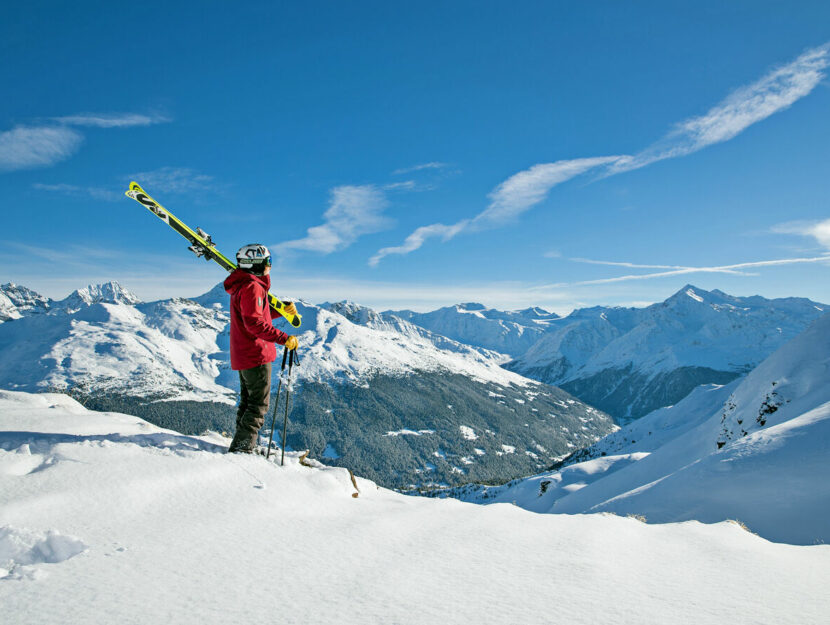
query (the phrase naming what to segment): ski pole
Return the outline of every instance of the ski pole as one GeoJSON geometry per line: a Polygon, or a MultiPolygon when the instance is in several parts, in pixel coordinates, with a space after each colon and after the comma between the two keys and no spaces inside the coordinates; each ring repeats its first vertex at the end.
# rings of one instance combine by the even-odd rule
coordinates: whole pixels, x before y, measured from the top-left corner
{"type": "Polygon", "coordinates": [[[278,390],[276,396],[269,438],[268,449],[266,455],[266,459],[269,459],[270,455],[273,433],[279,400],[282,382],[283,374],[286,364],[286,360],[288,352],[287,347],[284,351],[279,379],[278,390]]]}
{"type": "Polygon", "coordinates": [[[294,362],[295,350],[291,350],[289,360],[288,375],[286,387],[286,395],[283,432],[282,443],[281,467],[284,465],[284,457],[286,442],[287,421],[288,419],[291,385],[291,375],[294,362]]]}

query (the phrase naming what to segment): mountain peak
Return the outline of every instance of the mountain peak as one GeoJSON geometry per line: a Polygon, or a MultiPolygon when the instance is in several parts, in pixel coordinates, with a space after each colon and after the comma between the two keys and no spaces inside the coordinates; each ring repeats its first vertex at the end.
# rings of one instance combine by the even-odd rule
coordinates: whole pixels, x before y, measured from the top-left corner
{"type": "Polygon", "coordinates": [[[534,306],[516,311],[515,312],[521,315],[529,317],[548,318],[548,319],[559,318],[559,315],[538,306],[534,306]]]}
{"type": "Polygon", "coordinates": [[[229,301],[229,295],[224,288],[224,281],[218,283],[208,291],[196,297],[191,299],[197,303],[205,307],[210,308],[217,306],[226,307],[229,301]]]}
{"type": "Polygon", "coordinates": [[[466,303],[461,303],[457,305],[457,308],[464,310],[471,311],[477,311],[486,310],[487,307],[480,303],[472,302],[468,302],[466,303]]]}
{"type": "Polygon", "coordinates": [[[24,286],[10,282],[0,286],[0,291],[9,301],[11,305],[16,309],[17,313],[35,313],[44,312],[50,308],[51,304],[50,299],[24,286]]]}
{"type": "Polygon", "coordinates": [[[712,293],[703,289],[690,284],[687,284],[680,289],[666,300],[666,303],[683,302],[687,302],[691,300],[701,303],[705,302],[712,293]]]}
{"type": "Polygon", "coordinates": [[[343,301],[331,303],[327,302],[320,305],[320,307],[335,313],[339,314],[357,325],[367,325],[382,322],[382,318],[375,310],[358,304],[352,301],[344,300],[343,301]]]}
{"type": "Polygon", "coordinates": [[[98,303],[109,303],[135,305],[141,302],[140,298],[115,281],[110,281],[102,284],[90,285],[84,288],[75,290],[66,298],[60,302],[61,307],[69,309],[76,309],[98,303]]]}

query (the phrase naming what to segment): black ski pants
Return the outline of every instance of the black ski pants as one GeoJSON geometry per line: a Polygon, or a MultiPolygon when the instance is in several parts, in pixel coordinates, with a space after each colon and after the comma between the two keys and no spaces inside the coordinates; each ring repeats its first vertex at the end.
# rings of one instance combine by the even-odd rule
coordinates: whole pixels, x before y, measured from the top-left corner
{"type": "Polygon", "coordinates": [[[237,410],[236,433],[230,447],[230,451],[250,451],[256,447],[258,432],[263,425],[269,405],[272,367],[270,362],[256,367],[239,371],[240,383],[240,403],[237,410]]]}

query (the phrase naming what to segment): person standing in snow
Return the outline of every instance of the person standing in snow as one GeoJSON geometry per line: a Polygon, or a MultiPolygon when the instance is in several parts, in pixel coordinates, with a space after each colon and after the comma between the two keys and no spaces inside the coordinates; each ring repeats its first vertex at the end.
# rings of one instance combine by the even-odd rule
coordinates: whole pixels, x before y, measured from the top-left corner
{"type": "MultiPolygon", "coordinates": [[[[275,342],[291,350],[297,349],[298,339],[273,327],[271,312],[267,296],[270,285],[271,255],[266,246],[259,244],[250,244],[241,248],[236,255],[238,268],[224,281],[224,288],[230,295],[230,351],[231,369],[239,371],[240,383],[240,403],[237,411],[236,432],[228,449],[228,453],[253,453],[256,449],[258,433],[263,424],[269,406],[272,364],[276,357],[275,342]]],[[[290,314],[297,314],[294,304],[287,304],[284,309],[290,314]]]]}

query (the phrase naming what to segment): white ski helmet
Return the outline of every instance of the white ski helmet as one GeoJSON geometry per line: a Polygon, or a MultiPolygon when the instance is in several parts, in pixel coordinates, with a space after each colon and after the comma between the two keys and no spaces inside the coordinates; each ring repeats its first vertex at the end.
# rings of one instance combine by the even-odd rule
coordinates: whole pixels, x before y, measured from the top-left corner
{"type": "Polygon", "coordinates": [[[261,244],[248,244],[239,249],[236,255],[237,264],[239,268],[257,274],[262,274],[266,267],[271,266],[271,254],[267,247],[261,244]]]}

